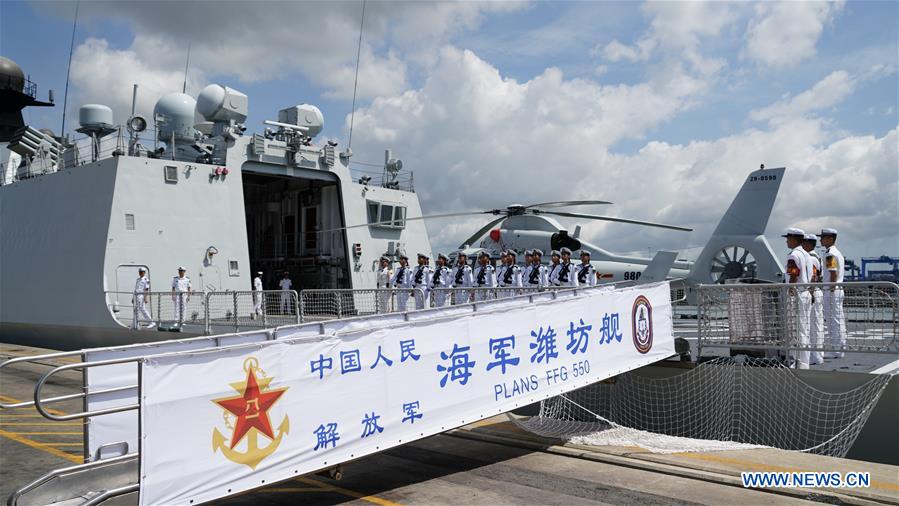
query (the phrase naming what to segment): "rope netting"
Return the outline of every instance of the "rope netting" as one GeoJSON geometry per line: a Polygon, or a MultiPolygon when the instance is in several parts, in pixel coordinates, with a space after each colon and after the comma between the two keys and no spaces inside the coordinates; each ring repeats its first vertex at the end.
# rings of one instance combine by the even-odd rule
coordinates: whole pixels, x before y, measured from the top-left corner
{"type": "Polygon", "coordinates": [[[538,435],[568,440],[572,443],[590,445],[638,446],[657,453],[727,450],[763,447],[771,447],[839,457],[846,455],[890,380],[890,375],[878,375],[854,389],[840,393],[829,393],[814,388],[795,375],[792,370],[777,362],[745,357],[723,357],[702,364],[687,372],[669,378],[652,378],[630,373],[543,401],[538,415],[515,421],[519,426],[538,435]]]}

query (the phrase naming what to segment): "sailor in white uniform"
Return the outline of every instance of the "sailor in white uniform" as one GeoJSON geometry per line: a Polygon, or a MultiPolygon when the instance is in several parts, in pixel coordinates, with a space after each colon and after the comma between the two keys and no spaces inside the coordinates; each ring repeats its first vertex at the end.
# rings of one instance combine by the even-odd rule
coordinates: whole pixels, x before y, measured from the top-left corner
{"type": "Polygon", "coordinates": [[[134,330],[142,329],[140,323],[141,319],[149,321],[148,329],[156,327],[149,312],[147,306],[149,304],[150,288],[150,283],[146,273],[146,269],[142,267],[138,269],[138,277],[135,284],[132,301],[134,312],[133,322],[131,328],[134,330]]]}
{"type": "Polygon", "coordinates": [[[450,286],[451,278],[450,268],[447,265],[449,261],[448,257],[441,252],[437,257],[436,266],[430,280],[429,291],[432,295],[435,307],[442,307],[446,306],[448,299],[448,293],[445,289],[450,286]]]}
{"type": "Polygon", "coordinates": [[[262,314],[264,302],[263,301],[263,283],[261,278],[263,274],[263,271],[258,271],[256,276],[253,280],[253,289],[254,311],[250,319],[256,319],[256,317],[262,314]]]}
{"type": "MultiPolygon", "coordinates": [[[[820,287],[817,286],[810,290],[812,294],[812,306],[810,318],[810,342],[812,348],[818,348],[818,351],[811,352],[810,359],[810,365],[815,365],[824,363],[824,354],[820,349],[824,344],[825,337],[823,292],[820,287]]],[[[806,234],[802,245],[804,250],[808,253],[810,262],[811,272],[810,283],[822,283],[822,263],[820,257],[815,249],[817,238],[814,234],[806,234]]]]}
{"type": "Polygon", "coordinates": [[[532,252],[532,260],[531,267],[524,285],[530,288],[542,288],[547,286],[547,270],[546,266],[542,264],[542,250],[538,249],[534,249],[532,252]]]}
{"type": "Polygon", "coordinates": [[[381,256],[379,260],[379,268],[377,272],[377,299],[378,313],[384,314],[390,312],[390,296],[391,294],[389,290],[391,281],[392,273],[390,269],[390,259],[385,256],[381,256]]]}
{"type": "MultiPolygon", "coordinates": [[[[457,264],[452,274],[451,285],[454,288],[469,288],[473,286],[473,281],[472,270],[467,261],[467,255],[463,252],[459,252],[457,256],[457,264]]],[[[470,299],[470,292],[467,290],[456,290],[454,294],[453,304],[461,304],[468,303],[470,299]]]]}
{"type": "Polygon", "coordinates": [[[391,283],[392,287],[397,290],[397,311],[402,312],[406,312],[407,308],[407,304],[410,296],[411,280],[412,282],[411,270],[408,265],[409,257],[402,253],[399,258],[400,267],[394,273],[391,283]]]}
{"type": "Polygon", "coordinates": [[[560,249],[561,258],[562,262],[558,278],[559,282],[559,286],[578,287],[578,280],[575,274],[575,268],[571,261],[571,249],[564,247],[560,249]]]}
{"type": "MultiPolygon", "coordinates": [[[[505,287],[502,297],[513,297],[519,295],[522,284],[521,269],[517,262],[517,251],[509,249],[506,253],[506,259],[507,263],[506,267],[502,272],[502,281],[501,286],[505,287]]],[[[498,277],[498,284],[499,282],[499,274],[498,277]]]]}
{"type": "Polygon", "coordinates": [[[532,250],[526,250],[524,253],[524,262],[521,271],[522,286],[527,288],[529,276],[532,268],[532,250]]]}
{"type": "Polygon", "coordinates": [[[481,251],[478,256],[479,265],[474,271],[474,286],[481,289],[475,291],[475,301],[483,301],[489,299],[491,290],[486,289],[495,287],[496,283],[494,275],[494,268],[490,263],[490,254],[485,251],[481,251]]]}
{"type": "Polygon", "coordinates": [[[560,286],[559,277],[561,269],[561,253],[557,250],[551,250],[551,265],[548,267],[547,278],[549,286],[555,287],[560,286]]]}
{"type": "Polygon", "coordinates": [[[290,314],[291,306],[291,294],[289,293],[292,288],[292,280],[290,279],[288,271],[284,271],[282,279],[279,282],[279,286],[281,291],[280,298],[280,313],[283,315],[290,314]]]}
{"type": "MultiPolygon", "coordinates": [[[[791,284],[806,284],[810,282],[809,256],[800,246],[806,234],[799,228],[788,228],[785,235],[787,245],[791,250],[787,259],[786,266],[787,282],[791,284]]],[[[790,303],[792,315],[796,320],[796,327],[798,331],[798,346],[803,347],[809,346],[812,293],[803,285],[790,292],[790,303]]],[[[808,350],[790,352],[794,362],[794,367],[801,369],[809,369],[810,355],[808,350]]]]}
{"type": "Polygon", "coordinates": [[[591,253],[586,250],[580,250],[579,255],[582,263],[576,268],[578,285],[585,286],[596,286],[596,280],[595,270],[590,261],[591,253]]]}
{"type": "MultiPolygon", "coordinates": [[[[842,286],[825,286],[823,291],[824,295],[824,313],[830,346],[840,351],[828,354],[824,358],[842,358],[844,354],[843,350],[846,345],[846,329],[844,316],[843,303],[844,292],[842,286]]],[[[843,283],[845,261],[843,256],[835,245],[838,230],[831,228],[823,228],[820,235],[822,244],[826,249],[824,258],[823,279],[825,283],[843,283]]]]}
{"type": "Polygon", "coordinates": [[[174,305],[174,310],[175,318],[179,327],[183,324],[185,307],[189,301],[192,288],[190,278],[186,276],[186,270],[182,267],[178,267],[178,275],[173,278],[171,286],[172,288],[172,298],[174,305]]]}
{"type": "Polygon", "coordinates": [[[425,308],[430,307],[429,300],[430,293],[429,288],[429,284],[432,274],[432,270],[428,264],[429,260],[428,256],[422,253],[418,253],[418,265],[413,272],[412,277],[413,277],[412,286],[416,289],[414,293],[416,309],[420,310],[425,308]]]}
{"type": "Polygon", "coordinates": [[[501,251],[499,260],[499,264],[495,268],[495,277],[498,289],[495,293],[498,299],[506,296],[506,291],[502,289],[505,286],[503,282],[504,282],[503,274],[507,267],[507,256],[506,251],[501,251]]]}

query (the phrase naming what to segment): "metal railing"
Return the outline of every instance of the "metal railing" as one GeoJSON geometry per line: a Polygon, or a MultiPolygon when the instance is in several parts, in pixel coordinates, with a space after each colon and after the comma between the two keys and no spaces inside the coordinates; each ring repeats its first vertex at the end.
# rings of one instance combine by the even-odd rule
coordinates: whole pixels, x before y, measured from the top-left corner
{"type": "Polygon", "coordinates": [[[838,353],[851,352],[884,353],[899,353],[899,285],[887,282],[850,282],[834,284],[827,283],[809,284],[744,284],[700,285],[698,289],[698,354],[705,347],[723,347],[752,350],[804,351],[838,353]]]}
{"type": "Polygon", "coordinates": [[[185,292],[152,292],[138,296],[129,292],[106,292],[106,299],[110,312],[119,324],[134,329],[156,329],[210,334],[251,329],[276,327],[300,322],[299,299],[296,291],[269,290],[265,291],[185,292]],[[146,301],[142,306],[138,303],[142,297],[146,301]]]}

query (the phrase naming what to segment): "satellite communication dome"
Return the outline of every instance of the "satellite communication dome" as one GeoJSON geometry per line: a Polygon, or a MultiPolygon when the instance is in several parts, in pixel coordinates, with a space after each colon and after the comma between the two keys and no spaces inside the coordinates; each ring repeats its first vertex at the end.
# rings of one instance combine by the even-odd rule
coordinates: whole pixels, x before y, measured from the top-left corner
{"type": "Polygon", "coordinates": [[[229,87],[215,84],[210,84],[200,92],[196,104],[196,112],[206,120],[214,122],[224,122],[233,121],[240,124],[246,120],[248,113],[248,99],[246,95],[229,87]]]}
{"type": "Polygon", "coordinates": [[[8,58],[0,56],[0,89],[8,89],[20,92],[23,91],[25,82],[25,76],[22,70],[17,63],[8,58]]]}
{"type": "Polygon", "coordinates": [[[177,92],[164,95],[158,100],[154,108],[154,117],[164,117],[164,121],[158,121],[158,131],[160,140],[164,142],[174,136],[176,140],[194,140],[194,111],[196,107],[196,102],[191,96],[177,92]]]}
{"type": "Polygon", "coordinates": [[[82,128],[104,129],[113,127],[113,113],[110,107],[99,104],[85,104],[80,107],[79,112],[79,122],[82,128]]]}
{"type": "Polygon", "coordinates": [[[323,115],[319,108],[313,105],[307,104],[302,104],[296,107],[297,113],[296,123],[300,126],[304,126],[308,128],[306,134],[310,137],[314,137],[322,131],[324,123],[323,115]]]}

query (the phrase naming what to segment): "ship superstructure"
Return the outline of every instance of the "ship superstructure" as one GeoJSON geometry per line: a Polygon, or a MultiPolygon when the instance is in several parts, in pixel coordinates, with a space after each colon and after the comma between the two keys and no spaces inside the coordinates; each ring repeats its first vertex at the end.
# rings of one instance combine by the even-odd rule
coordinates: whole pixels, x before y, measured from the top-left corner
{"type": "Polygon", "coordinates": [[[351,152],[331,140],[316,142],[325,120],[317,108],[307,104],[284,108],[262,133],[247,132],[248,96],[221,85],[209,85],[195,99],[181,92],[161,96],[149,120],[134,113],[123,126],[112,121],[112,110],[96,103],[83,106],[79,114],[85,138],[73,143],[27,127],[20,128],[10,142],[11,157],[0,192],[0,216],[3,239],[0,243],[0,329],[5,341],[66,348],[66,341],[99,342],[159,339],[156,335],[144,338],[117,323],[111,293],[132,293],[139,268],[146,267],[154,291],[168,291],[177,268],[184,266],[197,291],[243,291],[251,289],[251,278],[261,270],[266,289],[277,289],[282,272],[288,271],[295,289],[375,287],[378,257],[431,251],[425,223],[404,218],[422,214],[409,171],[402,171],[402,163],[386,155],[383,177],[354,177],[349,168],[351,152]],[[377,225],[344,229],[340,227],[366,223],[377,225]]]}

